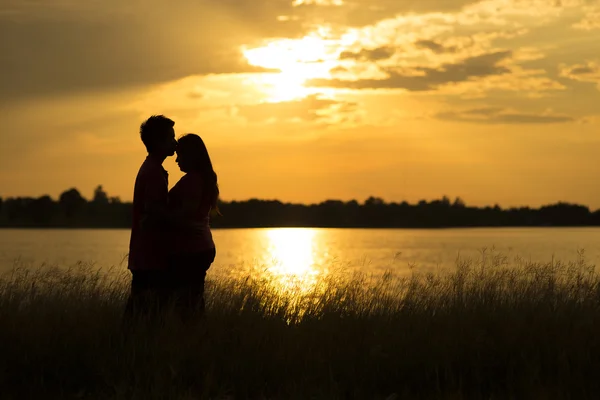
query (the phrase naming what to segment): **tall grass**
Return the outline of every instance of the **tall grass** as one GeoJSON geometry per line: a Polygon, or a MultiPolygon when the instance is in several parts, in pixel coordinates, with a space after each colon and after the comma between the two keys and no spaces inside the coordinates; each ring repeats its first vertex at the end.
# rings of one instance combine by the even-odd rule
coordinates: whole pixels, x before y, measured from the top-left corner
{"type": "Polygon", "coordinates": [[[319,282],[309,291],[274,290],[270,282],[252,278],[211,280],[207,287],[207,320],[184,325],[168,314],[161,323],[141,322],[127,335],[121,330],[121,319],[127,292],[128,276],[106,273],[81,265],[68,271],[44,268],[36,272],[17,269],[0,281],[0,391],[2,399],[44,398],[147,399],[356,399],[449,398],[455,399],[528,398],[597,398],[600,393],[600,278],[582,255],[574,262],[534,263],[484,252],[479,260],[457,260],[455,271],[444,274],[417,274],[402,278],[389,273],[377,279],[358,274],[348,278],[335,275],[319,282]]]}

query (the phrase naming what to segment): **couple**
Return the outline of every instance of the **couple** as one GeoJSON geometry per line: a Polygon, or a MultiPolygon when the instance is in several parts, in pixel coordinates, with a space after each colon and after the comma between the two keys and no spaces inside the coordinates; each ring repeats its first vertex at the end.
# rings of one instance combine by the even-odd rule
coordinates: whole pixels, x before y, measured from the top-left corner
{"type": "Polygon", "coordinates": [[[155,115],[142,122],[140,129],[141,139],[149,153],[136,176],[133,200],[133,223],[131,233],[128,267],[132,274],[131,289],[125,312],[128,319],[134,316],[154,314],[163,310],[167,305],[173,306],[175,312],[186,319],[204,312],[204,285],[206,273],[214,260],[216,252],[209,225],[209,213],[218,211],[217,203],[219,194],[217,178],[204,142],[197,134],[186,134],[176,141],[173,120],[161,115],[155,115]],[[164,159],[177,153],[176,161],[184,175],[170,191],[168,188],[168,174],[162,165],[164,159]]]}

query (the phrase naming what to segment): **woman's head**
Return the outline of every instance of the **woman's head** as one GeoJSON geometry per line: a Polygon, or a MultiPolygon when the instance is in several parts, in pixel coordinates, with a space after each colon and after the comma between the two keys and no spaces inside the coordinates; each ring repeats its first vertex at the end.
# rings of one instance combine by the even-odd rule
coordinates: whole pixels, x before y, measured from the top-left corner
{"type": "Polygon", "coordinates": [[[203,186],[203,192],[207,194],[207,197],[210,201],[211,208],[216,209],[219,192],[217,180],[217,176],[213,168],[208,151],[201,137],[195,134],[190,133],[182,136],[177,143],[177,156],[176,161],[181,171],[186,173],[195,172],[202,174],[203,186]]]}
{"type": "Polygon", "coordinates": [[[181,170],[181,171],[186,173],[193,172],[204,172],[209,169],[212,170],[212,166],[207,149],[202,139],[197,134],[186,134],[177,141],[177,153],[176,162],[181,170]]]}

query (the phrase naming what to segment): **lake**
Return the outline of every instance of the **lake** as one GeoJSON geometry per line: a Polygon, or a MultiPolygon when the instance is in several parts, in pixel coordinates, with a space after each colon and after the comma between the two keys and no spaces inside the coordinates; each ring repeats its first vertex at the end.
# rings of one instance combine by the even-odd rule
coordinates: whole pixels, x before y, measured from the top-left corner
{"type": "MultiPolygon", "coordinates": [[[[596,265],[600,260],[600,228],[487,228],[430,230],[422,229],[342,229],[296,228],[214,230],[213,234],[217,247],[217,257],[208,276],[229,275],[243,276],[258,271],[280,275],[322,275],[341,268],[347,271],[360,271],[377,275],[389,270],[403,275],[412,269],[425,272],[453,268],[458,256],[476,258],[484,248],[492,248],[510,258],[518,256],[528,260],[544,262],[554,259],[565,261],[577,261],[579,250],[584,249],[587,261],[596,265]]],[[[80,229],[0,229],[0,272],[9,271],[15,263],[31,267],[38,267],[44,263],[64,267],[72,266],[78,262],[93,263],[99,267],[112,267],[125,271],[129,240],[129,231],[124,229],[108,230],[80,229]]]]}

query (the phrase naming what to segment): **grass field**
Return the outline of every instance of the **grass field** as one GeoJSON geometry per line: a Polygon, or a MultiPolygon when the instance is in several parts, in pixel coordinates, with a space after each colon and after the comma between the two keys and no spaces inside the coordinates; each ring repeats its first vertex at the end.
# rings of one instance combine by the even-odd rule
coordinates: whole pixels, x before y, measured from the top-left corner
{"type": "Polygon", "coordinates": [[[121,329],[121,319],[127,295],[128,274],[101,271],[82,265],[67,270],[44,268],[34,271],[17,268],[0,281],[0,391],[2,399],[51,398],[110,399],[391,399],[447,398],[451,399],[598,398],[600,391],[600,278],[582,255],[576,262],[540,264],[508,259],[494,253],[484,253],[478,260],[457,260],[455,271],[436,275],[415,273],[408,277],[396,277],[390,273],[376,279],[358,275],[330,275],[307,291],[275,290],[269,282],[253,278],[212,280],[207,285],[207,321],[184,325],[168,314],[163,321],[142,321],[126,336],[121,329]]]}

